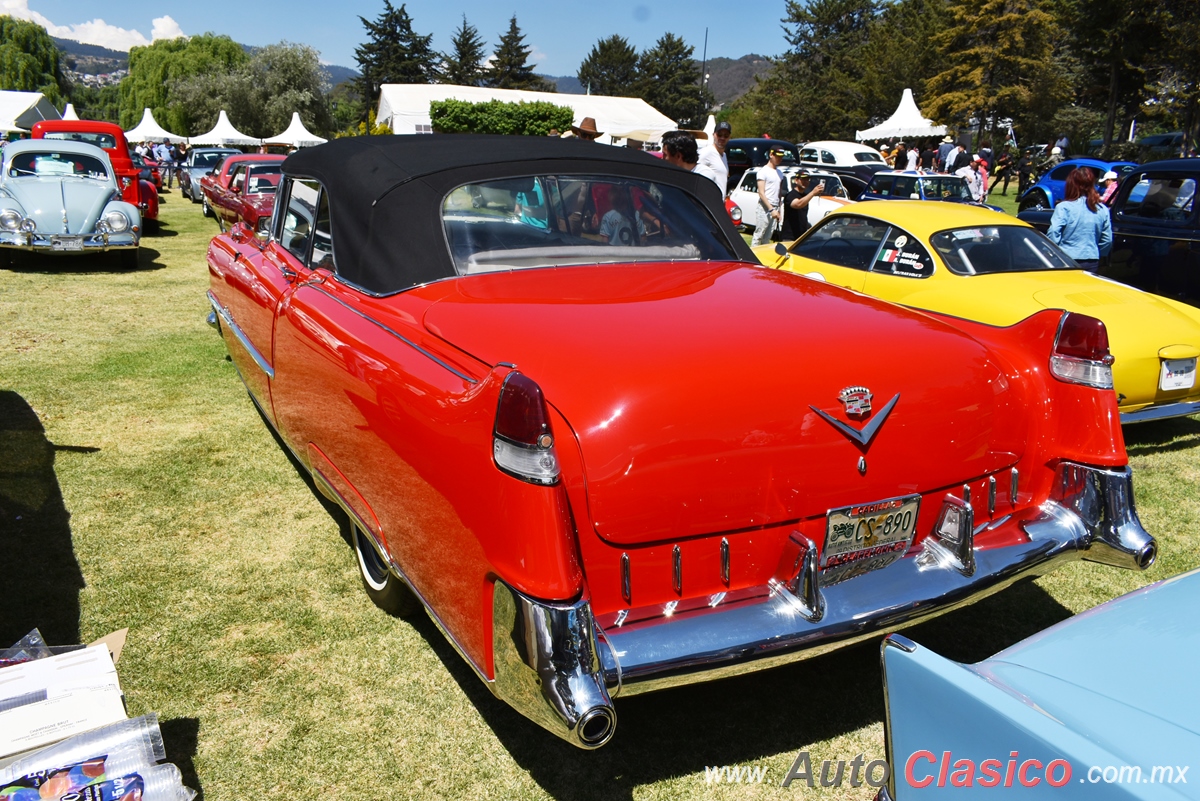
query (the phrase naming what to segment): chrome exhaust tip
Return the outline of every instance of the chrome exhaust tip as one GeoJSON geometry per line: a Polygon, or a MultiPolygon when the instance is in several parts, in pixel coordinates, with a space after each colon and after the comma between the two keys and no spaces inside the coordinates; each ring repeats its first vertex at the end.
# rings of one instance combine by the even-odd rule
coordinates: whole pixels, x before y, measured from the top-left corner
{"type": "Polygon", "coordinates": [[[614,735],[616,728],[616,717],[615,710],[609,706],[598,706],[590,709],[582,715],[575,729],[575,734],[581,747],[588,749],[598,748],[606,744],[614,735]]]}

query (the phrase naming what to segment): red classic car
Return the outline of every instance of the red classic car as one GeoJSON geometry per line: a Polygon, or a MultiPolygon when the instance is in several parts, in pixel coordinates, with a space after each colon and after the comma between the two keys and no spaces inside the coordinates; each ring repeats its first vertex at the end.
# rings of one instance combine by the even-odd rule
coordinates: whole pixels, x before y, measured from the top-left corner
{"type": "Polygon", "coordinates": [[[222,230],[240,221],[248,224],[253,231],[265,230],[274,207],[274,194],[280,178],[280,168],[286,156],[271,154],[234,155],[225,158],[212,173],[201,178],[200,184],[203,195],[203,208],[205,216],[215,216],[222,230]]]}
{"type": "Polygon", "coordinates": [[[1045,310],[1007,329],[916,312],[757,263],[704,178],[635,151],[541,137],[397,136],[342,139],[289,156],[267,238],[240,224],[209,244],[211,315],[252,398],[325,495],[345,510],[367,594],[396,615],[426,608],[490,691],[554,734],[587,749],[605,744],[616,728],[615,698],[777,665],[898,629],[1078,558],[1139,569],[1153,562],[1157,545],[1137,519],[1102,323],[1084,315],[1045,310]]]}
{"type": "Polygon", "coordinates": [[[158,192],[153,182],[141,177],[141,168],[134,164],[131,158],[128,143],[121,128],[113,123],[83,120],[42,120],[32,127],[32,138],[60,139],[86,142],[98,146],[107,152],[117,177],[123,200],[136,206],[141,211],[144,229],[151,232],[157,224],[159,200],[158,192]]]}

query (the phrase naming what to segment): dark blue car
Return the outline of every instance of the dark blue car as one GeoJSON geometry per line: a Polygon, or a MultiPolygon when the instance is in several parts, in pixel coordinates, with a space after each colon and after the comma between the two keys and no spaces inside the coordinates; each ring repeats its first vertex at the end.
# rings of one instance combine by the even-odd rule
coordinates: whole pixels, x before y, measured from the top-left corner
{"type": "Polygon", "coordinates": [[[1073,158],[1063,162],[1046,173],[1022,195],[1019,201],[1019,211],[1042,209],[1051,209],[1064,198],[1066,179],[1073,170],[1080,167],[1088,167],[1094,171],[1098,182],[1107,171],[1114,171],[1122,181],[1128,173],[1137,168],[1137,164],[1125,161],[1106,161],[1089,158],[1073,158]]]}

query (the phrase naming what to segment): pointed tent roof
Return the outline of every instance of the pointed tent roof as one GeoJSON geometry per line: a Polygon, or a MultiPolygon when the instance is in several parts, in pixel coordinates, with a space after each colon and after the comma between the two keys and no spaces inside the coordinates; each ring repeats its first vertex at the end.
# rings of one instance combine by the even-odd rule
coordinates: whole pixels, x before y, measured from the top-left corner
{"type": "Polygon", "coordinates": [[[308,131],[300,119],[298,112],[293,112],[290,124],[286,130],[279,135],[264,140],[264,144],[276,144],[293,146],[298,148],[318,145],[326,142],[327,140],[317,136],[308,131]]]}
{"type": "Polygon", "coordinates": [[[167,140],[175,142],[185,142],[185,137],[173,134],[167,131],[158,124],[154,118],[152,111],[148,108],[144,108],[143,117],[137,126],[125,133],[126,139],[133,142],[140,142],[150,140],[158,141],[167,140]]]}
{"type": "Polygon", "coordinates": [[[61,115],[50,101],[41,92],[0,91],[0,131],[28,131],[36,123],[44,119],[55,120],[60,119],[61,115]]]}
{"type": "Polygon", "coordinates": [[[73,103],[68,103],[65,108],[62,115],[62,119],[67,120],[80,120],[74,108],[73,103]]]}
{"type": "Polygon", "coordinates": [[[901,137],[926,136],[940,136],[946,134],[946,126],[935,125],[930,119],[923,117],[914,100],[911,89],[906,88],[895,113],[886,121],[869,129],[856,132],[856,139],[860,141],[901,137]]]}
{"type": "Polygon", "coordinates": [[[257,145],[261,143],[260,139],[246,135],[238,131],[229,121],[225,111],[221,110],[216,124],[212,130],[199,136],[190,137],[188,141],[190,145],[257,145]]]}

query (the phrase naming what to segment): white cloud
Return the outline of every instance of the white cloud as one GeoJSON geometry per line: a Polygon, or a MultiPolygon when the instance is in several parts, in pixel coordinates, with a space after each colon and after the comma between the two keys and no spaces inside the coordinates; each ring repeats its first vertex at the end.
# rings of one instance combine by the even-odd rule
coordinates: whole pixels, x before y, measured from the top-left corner
{"type": "Polygon", "coordinates": [[[57,25],[41,14],[29,8],[29,0],[0,0],[0,13],[35,22],[45,28],[52,36],[101,46],[120,51],[127,51],[134,46],[149,45],[152,39],[174,38],[185,35],[179,25],[169,15],[153,19],[152,35],[150,40],[137,30],[126,29],[110,24],[99,18],[73,25],[57,25]]]}

